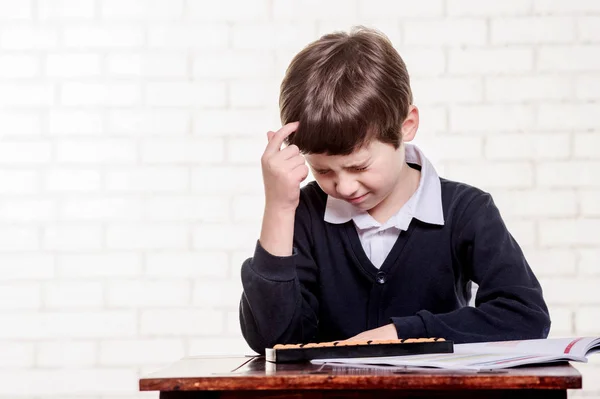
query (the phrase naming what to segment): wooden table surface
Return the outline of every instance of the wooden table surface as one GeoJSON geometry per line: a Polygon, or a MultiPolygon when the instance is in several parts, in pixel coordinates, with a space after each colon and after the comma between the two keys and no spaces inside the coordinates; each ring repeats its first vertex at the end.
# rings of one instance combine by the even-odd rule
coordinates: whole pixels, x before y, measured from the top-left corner
{"type": "Polygon", "coordinates": [[[579,389],[582,385],[581,375],[576,369],[566,363],[549,366],[516,368],[490,372],[463,372],[439,370],[405,370],[370,367],[350,367],[329,365],[297,364],[276,364],[267,362],[261,357],[189,357],[181,360],[164,369],[144,377],[139,381],[140,391],[161,391],[161,398],[171,398],[230,397],[225,395],[214,396],[214,392],[237,393],[231,397],[250,397],[260,391],[259,397],[301,397],[322,398],[338,391],[335,397],[360,397],[361,392],[375,394],[379,397],[392,397],[384,393],[394,392],[393,397],[406,397],[398,394],[400,390],[410,396],[438,396],[433,394],[460,390],[462,398],[478,397],[485,392],[488,397],[507,397],[506,393],[520,391],[522,397],[566,397],[566,389],[579,389]],[[213,392],[213,396],[201,396],[198,392],[213,392]],[[466,393],[479,392],[474,396],[466,393]]]}

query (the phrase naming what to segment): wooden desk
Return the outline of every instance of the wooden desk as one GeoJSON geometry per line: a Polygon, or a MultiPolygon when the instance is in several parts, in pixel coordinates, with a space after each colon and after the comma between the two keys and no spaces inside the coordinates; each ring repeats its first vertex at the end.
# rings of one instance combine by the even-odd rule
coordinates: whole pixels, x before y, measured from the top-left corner
{"type": "Polygon", "coordinates": [[[568,389],[579,389],[582,385],[581,374],[569,364],[540,367],[509,369],[501,372],[469,373],[442,371],[396,371],[373,368],[352,368],[326,365],[298,364],[275,364],[267,362],[261,357],[194,357],[183,359],[164,369],[140,379],[140,391],[160,391],[160,399],[241,398],[375,398],[379,399],[416,397],[421,398],[427,397],[494,398],[566,398],[568,389]]]}

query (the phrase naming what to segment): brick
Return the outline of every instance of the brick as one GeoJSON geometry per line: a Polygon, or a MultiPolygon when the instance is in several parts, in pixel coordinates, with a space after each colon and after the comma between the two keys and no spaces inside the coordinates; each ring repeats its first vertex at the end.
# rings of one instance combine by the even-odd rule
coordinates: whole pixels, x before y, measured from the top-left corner
{"type": "Polygon", "coordinates": [[[41,116],[39,112],[23,111],[0,111],[0,130],[2,133],[3,137],[8,137],[15,136],[19,137],[28,136],[37,136],[41,134],[42,128],[41,116]]]}
{"type": "Polygon", "coordinates": [[[51,279],[55,276],[55,264],[54,257],[48,254],[26,253],[20,253],[14,254],[4,253],[0,255],[0,281],[44,280],[51,279]]]}
{"type": "Polygon", "coordinates": [[[61,251],[71,251],[84,250],[99,249],[103,247],[103,239],[102,228],[98,226],[62,225],[53,225],[44,228],[42,238],[43,248],[48,250],[61,251]]]}
{"type": "Polygon", "coordinates": [[[423,132],[436,133],[443,132],[445,135],[448,131],[448,114],[446,106],[435,106],[427,105],[419,108],[420,119],[419,122],[419,131],[423,132]]]}
{"type": "Polygon", "coordinates": [[[236,356],[251,355],[255,353],[244,340],[240,334],[238,337],[224,338],[226,337],[202,339],[192,339],[190,342],[190,355],[195,356],[216,356],[227,355],[236,356]]]}
{"type": "MultiPolygon", "coordinates": [[[[534,273],[539,277],[564,276],[575,276],[577,269],[577,255],[575,251],[566,249],[528,249],[524,250],[526,258],[534,273]]],[[[507,207],[502,208],[507,210],[507,207]]]]}
{"type": "Polygon", "coordinates": [[[167,166],[156,167],[146,166],[148,167],[124,168],[113,169],[106,172],[106,186],[109,191],[120,192],[183,192],[188,190],[189,186],[189,173],[187,169],[183,167],[167,166]]]}
{"type": "Polygon", "coordinates": [[[576,98],[583,100],[593,100],[600,99],[600,76],[593,74],[578,74],[576,77],[575,87],[576,93],[576,98]]]}
{"type": "Polygon", "coordinates": [[[188,2],[186,12],[186,17],[191,20],[208,21],[206,22],[217,21],[226,21],[230,22],[249,21],[258,21],[265,22],[269,17],[269,2],[266,0],[252,0],[241,2],[233,0],[226,0],[212,3],[200,0],[193,0],[188,2]]]}
{"type": "Polygon", "coordinates": [[[0,0],[0,20],[8,20],[31,19],[33,14],[32,9],[32,0],[25,0],[17,2],[10,0],[0,0]]]}
{"type": "Polygon", "coordinates": [[[141,103],[141,86],[137,83],[77,83],[73,82],[71,83],[63,83],[61,90],[61,95],[60,100],[62,105],[77,106],[126,106],[135,105],[141,103]]]}
{"type": "Polygon", "coordinates": [[[571,309],[567,307],[552,306],[549,308],[550,314],[551,324],[551,328],[549,338],[556,336],[556,337],[560,337],[569,336],[574,334],[574,313],[571,309]]]}
{"type": "Polygon", "coordinates": [[[588,13],[596,11],[600,11],[600,4],[593,0],[573,0],[569,2],[565,2],[560,0],[535,0],[533,11],[537,13],[547,14],[551,14],[555,13],[560,14],[588,13]]]}
{"type": "Polygon", "coordinates": [[[439,162],[450,160],[481,160],[483,157],[483,138],[470,136],[449,135],[443,133],[438,135],[431,135],[428,137],[422,138],[418,136],[414,143],[425,152],[427,158],[431,161],[434,166],[439,162]]]}
{"type": "Polygon", "coordinates": [[[572,77],[568,76],[544,75],[538,75],[536,76],[494,76],[486,77],[485,82],[485,99],[496,102],[521,103],[525,101],[562,100],[572,100],[573,84],[572,77]]]}
{"type": "Polygon", "coordinates": [[[140,280],[132,281],[110,281],[107,286],[107,304],[111,307],[124,307],[128,308],[141,307],[182,307],[190,303],[191,295],[191,284],[187,281],[158,281],[140,280]]]}
{"type": "Polygon", "coordinates": [[[0,200],[0,221],[5,222],[15,222],[19,223],[26,222],[46,222],[55,221],[57,218],[57,205],[55,201],[47,199],[21,199],[17,200],[0,200]]]}
{"type": "Polygon", "coordinates": [[[144,46],[144,32],[143,28],[132,24],[120,26],[113,25],[107,26],[96,26],[92,25],[82,26],[65,26],[63,29],[63,42],[66,47],[71,48],[85,48],[86,50],[92,48],[132,48],[144,46]]]}
{"type": "Polygon", "coordinates": [[[33,309],[40,309],[42,305],[41,284],[36,282],[23,282],[19,283],[12,282],[8,283],[0,284],[0,310],[5,309],[10,310],[33,309]]]}
{"type": "Polygon", "coordinates": [[[92,53],[73,54],[69,53],[60,53],[58,54],[48,54],[45,61],[45,74],[50,77],[72,78],[77,77],[89,77],[98,76],[101,74],[100,63],[100,55],[92,53]]]}
{"type": "Polygon", "coordinates": [[[255,24],[241,23],[235,24],[232,28],[232,46],[234,49],[249,50],[278,50],[284,48],[294,49],[298,51],[311,42],[316,39],[315,34],[315,28],[314,24],[306,23],[276,23],[267,24],[255,24]]]}
{"type": "Polygon", "coordinates": [[[539,186],[544,187],[596,187],[600,186],[600,182],[597,178],[600,172],[600,162],[584,161],[577,161],[573,160],[571,161],[543,162],[536,165],[536,181],[539,186]]]}
{"type": "Polygon", "coordinates": [[[47,163],[51,160],[52,151],[50,142],[44,141],[2,141],[0,144],[0,164],[23,165],[31,165],[47,163]]]}
{"type": "Polygon", "coordinates": [[[276,104],[279,96],[280,84],[280,80],[270,79],[263,79],[239,80],[238,79],[228,82],[229,103],[231,107],[236,109],[243,108],[266,108],[276,104]]]}
{"type": "Polygon", "coordinates": [[[443,50],[438,48],[425,48],[422,46],[403,46],[397,49],[406,65],[408,71],[411,78],[437,76],[442,74],[446,71],[447,65],[446,57],[443,50]]]}
{"type": "Polygon", "coordinates": [[[533,186],[533,171],[530,162],[502,162],[486,163],[476,162],[460,163],[448,162],[445,166],[446,175],[451,179],[456,180],[463,181],[467,183],[484,189],[489,188],[527,188],[533,186]]]}
{"type": "Polygon", "coordinates": [[[469,132],[476,132],[485,133],[499,131],[504,131],[515,132],[533,129],[535,122],[535,114],[533,106],[523,105],[498,105],[457,105],[450,107],[449,116],[450,130],[462,133],[469,132]]]}
{"type": "Polygon", "coordinates": [[[596,42],[600,41],[600,30],[599,26],[600,22],[600,17],[596,16],[586,16],[577,18],[577,25],[578,37],[579,41],[583,41],[596,42]]]}
{"type": "Polygon", "coordinates": [[[42,339],[46,340],[58,338],[66,338],[70,339],[81,338],[89,338],[132,337],[136,334],[137,318],[135,311],[117,311],[85,312],[46,312],[40,313],[20,312],[0,313],[0,321],[4,328],[0,330],[0,337],[4,339],[8,338],[29,339],[42,339]]]}
{"type": "Polygon", "coordinates": [[[137,162],[137,155],[136,144],[133,140],[121,139],[104,139],[100,140],[61,140],[56,145],[56,159],[58,163],[62,163],[69,164],[73,163],[78,164],[109,164],[113,165],[124,164],[131,164],[137,162]]]}
{"type": "Polygon", "coordinates": [[[227,25],[223,23],[221,24],[209,22],[201,24],[154,25],[148,26],[147,35],[148,47],[153,48],[184,49],[186,48],[197,49],[220,49],[228,47],[230,33],[227,25]]]}
{"type": "Polygon", "coordinates": [[[503,45],[507,44],[552,43],[570,43],[575,40],[576,32],[574,20],[568,17],[536,16],[534,17],[504,18],[491,20],[491,26],[490,35],[492,44],[498,44],[503,45]]]}
{"type": "Polygon", "coordinates": [[[225,148],[223,140],[214,138],[209,139],[187,138],[173,139],[161,138],[144,140],[141,145],[141,154],[142,162],[147,164],[158,163],[158,164],[167,163],[204,164],[217,163],[224,160],[224,156],[225,148]]]}
{"type": "Polygon", "coordinates": [[[574,135],[574,154],[576,158],[595,159],[600,161],[600,152],[598,149],[600,146],[600,134],[597,132],[594,133],[588,132],[586,133],[578,133],[574,135]]]}
{"type": "Polygon", "coordinates": [[[79,221],[140,221],[142,218],[142,200],[135,198],[107,197],[96,197],[92,198],[87,198],[67,199],[60,204],[59,215],[62,220],[79,221]]]}
{"type": "Polygon", "coordinates": [[[196,308],[191,310],[179,310],[175,309],[163,310],[142,310],[140,322],[142,335],[152,335],[153,337],[164,336],[171,336],[178,337],[190,335],[193,336],[208,336],[221,334],[223,330],[223,315],[221,311],[201,309],[196,308]]]}
{"type": "Polygon", "coordinates": [[[244,225],[238,224],[234,227],[230,225],[220,224],[205,224],[201,227],[197,227],[193,229],[193,244],[194,248],[204,250],[235,250],[242,249],[253,250],[260,233],[259,225],[255,223],[251,225],[244,225]]]}
{"type": "Polygon", "coordinates": [[[95,4],[94,0],[45,0],[38,3],[38,17],[41,21],[54,20],[62,21],[67,20],[74,20],[78,21],[83,19],[90,19],[94,18],[95,10],[95,4]]]}
{"type": "Polygon", "coordinates": [[[152,106],[162,106],[169,107],[173,106],[182,107],[206,107],[210,108],[221,107],[225,107],[227,103],[227,87],[225,82],[209,81],[200,82],[197,81],[193,82],[151,82],[146,85],[145,96],[146,103],[152,106]]]}
{"type": "Polygon", "coordinates": [[[469,49],[451,48],[449,51],[449,59],[448,68],[450,73],[455,74],[485,74],[500,73],[502,74],[527,72],[533,70],[533,52],[531,48],[515,48],[491,48],[469,49]]]}
{"type": "MultiPolygon", "coordinates": [[[[575,315],[575,326],[578,334],[597,334],[598,330],[600,330],[600,321],[597,315],[598,315],[599,307],[597,306],[594,307],[590,306],[585,306],[578,309],[575,315]]],[[[589,293],[592,293],[596,291],[590,290],[589,293]]]]}
{"type": "Polygon", "coordinates": [[[596,129],[600,121],[600,113],[597,112],[598,108],[598,104],[584,103],[579,103],[575,104],[540,104],[538,110],[537,123],[540,129],[546,130],[589,129],[596,129]],[[564,115],[569,115],[569,118],[565,118],[564,115]]]}
{"type": "Polygon", "coordinates": [[[578,208],[578,197],[575,191],[571,190],[546,190],[537,189],[533,190],[495,190],[493,198],[503,213],[510,216],[529,217],[561,217],[576,216],[578,208]]]}
{"type": "Polygon", "coordinates": [[[51,106],[54,102],[54,96],[55,88],[53,84],[43,83],[24,83],[0,83],[0,106],[9,106],[13,107],[18,106],[51,106]]]}
{"type": "Polygon", "coordinates": [[[180,339],[137,339],[133,340],[110,340],[101,342],[99,350],[99,364],[109,366],[118,365],[137,366],[141,364],[164,363],[168,363],[173,362],[185,356],[184,342],[180,339]]]}
{"type": "MultiPolygon", "coordinates": [[[[0,47],[4,50],[47,49],[57,48],[59,43],[58,34],[58,29],[54,27],[39,27],[31,24],[29,25],[19,25],[3,27],[0,31],[0,47]]],[[[13,4],[15,3],[11,0],[13,4]]]]}
{"type": "MultiPolygon", "coordinates": [[[[273,18],[278,21],[300,20],[305,21],[312,21],[324,19],[330,19],[333,14],[336,19],[356,21],[359,17],[357,4],[356,0],[345,1],[343,0],[333,0],[325,3],[314,0],[296,0],[292,1],[280,0],[273,0],[272,7],[273,18]]],[[[347,27],[357,24],[355,23],[349,23],[347,27]]],[[[366,10],[364,16],[366,16],[366,10]]]]}
{"type": "Polygon", "coordinates": [[[189,236],[188,230],[185,226],[177,225],[167,225],[163,224],[159,225],[139,224],[121,224],[119,225],[108,225],[106,233],[106,237],[107,247],[111,249],[136,249],[140,250],[145,249],[183,249],[188,247],[189,236]]]}
{"type": "Polygon", "coordinates": [[[201,307],[225,309],[237,309],[239,305],[239,301],[243,290],[240,279],[238,278],[234,281],[216,281],[200,280],[194,282],[192,293],[192,304],[201,307]]]}
{"type": "Polygon", "coordinates": [[[222,193],[258,193],[263,191],[262,175],[259,166],[253,168],[247,167],[219,167],[214,166],[210,167],[193,168],[192,173],[192,192],[197,193],[205,193],[209,186],[210,192],[215,194],[222,193]]]}
{"type": "Polygon", "coordinates": [[[483,87],[481,79],[475,78],[471,78],[437,77],[439,78],[417,79],[412,79],[411,86],[416,104],[440,104],[444,105],[450,103],[474,103],[481,102],[483,98],[483,87]]]}
{"type": "Polygon", "coordinates": [[[592,294],[598,290],[593,287],[597,287],[600,280],[591,278],[585,279],[581,279],[576,277],[566,278],[540,278],[540,282],[543,288],[546,302],[550,305],[574,305],[595,304],[600,303],[600,296],[592,294]]]}
{"type": "Polygon", "coordinates": [[[45,172],[44,180],[43,184],[45,189],[50,192],[86,192],[97,191],[100,187],[101,176],[99,171],[91,169],[62,169],[54,168],[45,172]]]}
{"type": "MultiPolygon", "coordinates": [[[[596,245],[600,244],[600,237],[596,232],[600,225],[600,219],[571,219],[569,220],[544,220],[540,221],[540,244],[543,246],[551,246],[564,247],[572,245],[578,245],[582,246],[589,245],[596,245]]],[[[588,293],[594,291],[589,289],[588,293]]]]}
{"type": "Polygon", "coordinates": [[[0,388],[0,395],[11,397],[38,397],[46,395],[50,392],[55,396],[77,398],[72,395],[111,395],[137,391],[137,381],[139,377],[136,370],[123,368],[99,369],[70,369],[41,369],[8,371],[3,374],[4,382],[0,388]]]}
{"type": "Polygon", "coordinates": [[[600,67],[600,59],[595,56],[600,50],[600,45],[572,45],[550,46],[540,46],[538,50],[537,67],[538,71],[550,71],[554,72],[561,71],[569,72],[586,71],[597,71],[600,67]]]}
{"type": "Polygon", "coordinates": [[[56,261],[56,265],[57,275],[63,278],[88,278],[111,277],[131,277],[141,275],[142,269],[142,260],[140,254],[131,252],[113,252],[105,251],[101,253],[58,254],[56,261]]]}
{"type": "Polygon", "coordinates": [[[233,204],[233,220],[237,222],[261,222],[265,205],[264,195],[242,195],[234,197],[233,204]]]}
{"type": "Polygon", "coordinates": [[[589,249],[580,249],[577,251],[579,256],[578,271],[584,275],[600,275],[600,249],[595,249],[591,248],[589,249]]]}
{"type": "Polygon", "coordinates": [[[146,254],[146,260],[145,275],[153,277],[166,278],[190,278],[197,277],[201,278],[208,277],[222,278],[226,276],[227,270],[227,255],[224,251],[216,252],[214,250],[208,251],[203,250],[198,252],[172,252],[150,253],[146,254]]]}
{"type": "Polygon", "coordinates": [[[272,107],[269,111],[263,110],[207,110],[194,113],[193,120],[193,134],[203,136],[229,136],[227,135],[258,137],[259,141],[264,139],[269,130],[276,131],[282,127],[279,116],[272,107]]]}
{"type": "Polygon", "coordinates": [[[196,79],[207,79],[256,78],[269,78],[275,73],[275,59],[271,52],[267,51],[239,51],[211,52],[207,52],[193,57],[193,77],[196,79]]]}
{"type": "Polygon", "coordinates": [[[258,137],[239,138],[233,137],[229,138],[227,144],[227,162],[234,165],[239,164],[250,164],[256,166],[265,150],[267,142],[265,133],[263,140],[258,137]]]}
{"type": "Polygon", "coordinates": [[[239,310],[233,311],[228,311],[224,314],[226,314],[226,328],[225,335],[228,335],[238,337],[242,336],[239,317],[239,310]]]}
{"type": "Polygon", "coordinates": [[[476,0],[446,0],[446,12],[451,16],[479,16],[484,17],[509,15],[508,16],[528,14],[531,12],[532,6],[532,0],[508,0],[501,2],[486,3],[476,0]]]}
{"type": "Polygon", "coordinates": [[[121,77],[141,77],[181,78],[186,77],[188,72],[188,58],[186,54],[180,52],[170,53],[151,54],[110,54],[107,58],[107,70],[109,75],[113,75],[121,77]]]}
{"type": "Polygon", "coordinates": [[[0,351],[3,355],[0,359],[0,367],[8,369],[21,368],[28,368],[33,367],[35,358],[34,343],[30,342],[7,341],[5,342],[0,342],[0,351]]]}
{"type": "Polygon", "coordinates": [[[141,20],[145,21],[168,20],[173,20],[180,19],[183,15],[184,4],[183,0],[154,0],[150,1],[144,0],[103,0],[101,4],[100,13],[101,17],[105,19],[123,20],[141,20]]]}
{"type": "Polygon", "coordinates": [[[102,282],[82,281],[56,281],[50,282],[44,284],[44,304],[46,308],[58,310],[76,308],[97,309],[103,306],[105,293],[102,282]],[[77,297],[76,301],[72,300],[77,297]]]}
{"type": "Polygon", "coordinates": [[[133,136],[142,136],[165,135],[171,136],[188,134],[191,129],[191,124],[188,110],[160,109],[154,109],[150,111],[142,110],[117,110],[109,111],[107,117],[107,129],[110,134],[133,136]]]}
{"type": "Polygon", "coordinates": [[[79,136],[98,135],[103,132],[103,120],[102,113],[97,111],[64,110],[55,108],[49,111],[48,124],[49,134],[53,136],[72,135],[79,136]]]}
{"type": "Polygon", "coordinates": [[[28,194],[37,193],[39,190],[39,176],[38,172],[29,170],[8,170],[4,171],[0,170],[0,194],[28,194]]]}
{"type": "MultiPolygon", "coordinates": [[[[358,16],[368,18],[376,17],[389,18],[394,15],[394,18],[413,17],[429,17],[442,16],[444,13],[444,3],[440,0],[434,0],[426,3],[416,2],[409,7],[404,3],[391,0],[377,0],[373,1],[363,0],[358,0],[358,16]]],[[[338,15],[334,10],[333,15],[338,15]]]]}
{"type": "Polygon", "coordinates": [[[570,135],[566,133],[562,134],[512,134],[508,133],[500,135],[492,135],[486,137],[485,150],[485,154],[486,158],[494,160],[535,160],[558,159],[567,159],[570,154],[570,135]]]}
{"type": "Polygon", "coordinates": [[[216,196],[203,195],[199,196],[189,196],[184,197],[178,196],[161,197],[155,196],[146,200],[143,205],[141,210],[143,219],[147,221],[153,221],[207,222],[224,222],[229,221],[229,215],[230,209],[228,200],[222,196],[216,196]]]}
{"type": "Polygon", "coordinates": [[[38,350],[36,358],[37,365],[41,367],[93,367],[97,364],[98,343],[90,341],[60,340],[52,342],[40,342],[38,345],[38,350]]]}
{"type": "Polygon", "coordinates": [[[31,251],[39,249],[40,243],[38,229],[33,227],[18,227],[0,227],[0,252],[27,251],[31,251]]]}
{"type": "Polygon", "coordinates": [[[7,78],[11,79],[18,78],[30,78],[39,76],[41,68],[40,67],[40,60],[37,56],[29,55],[2,55],[0,58],[0,78],[7,78]]]}
{"type": "Polygon", "coordinates": [[[402,23],[404,35],[404,43],[408,45],[448,45],[452,46],[469,45],[481,46],[485,44],[487,35],[487,22],[482,19],[456,18],[454,19],[438,19],[410,20],[402,23]]]}
{"type": "Polygon", "coordinates": [[[526,220],[522,220],[522,218],[510,218],[506,217],[504,220],[508,230],[517,242],[521,248],[530,248],[535,246],[537,242],[537,235],[536,224],[534,221],[526,220]]]}

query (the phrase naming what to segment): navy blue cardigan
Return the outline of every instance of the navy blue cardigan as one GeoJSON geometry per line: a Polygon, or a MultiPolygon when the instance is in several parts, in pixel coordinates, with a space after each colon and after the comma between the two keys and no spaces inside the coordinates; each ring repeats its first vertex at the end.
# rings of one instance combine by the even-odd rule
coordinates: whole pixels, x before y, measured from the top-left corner
{"type": "Polygon", "coordinates": [[[374,266],[365,254],[352,221],[342,224],[331,224],[323,221],[327,196],[314,181],[302,188],[295,219],[293,256],[274,257],[257,244],[254,256],[243,263],[241,273],[244,292],[240,304],[240,320],[242,332],[250,347],[260,353],[278,343],[322,342],[345,339],[364,331],[394,322],[400,338],[421,337],[443,337],[456,343],[521,339],[545,338],[549,333],[550,320],[540,285],[525,259],[521,249],[508,231],[490,195],[466,184],[440,179],[445,226],[433,225],[413,219],[408,230],[401,233],[380,269],[374,266]],[[479,284],[474,307],[467,305],[471,295],[471,281],[479,284]]]}

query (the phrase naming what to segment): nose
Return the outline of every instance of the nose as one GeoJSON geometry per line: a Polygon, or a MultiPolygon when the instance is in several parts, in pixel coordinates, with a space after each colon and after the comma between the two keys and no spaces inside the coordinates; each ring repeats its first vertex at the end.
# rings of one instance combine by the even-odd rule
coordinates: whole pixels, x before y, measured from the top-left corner
{"type": "Polygon", "coordinates": [[[346,198],[353,198],[357,192],[358,188],[358,184],[356,180],[347,175],[339,175],[336,184],[336,191],[341,197],[346,198]]]}

